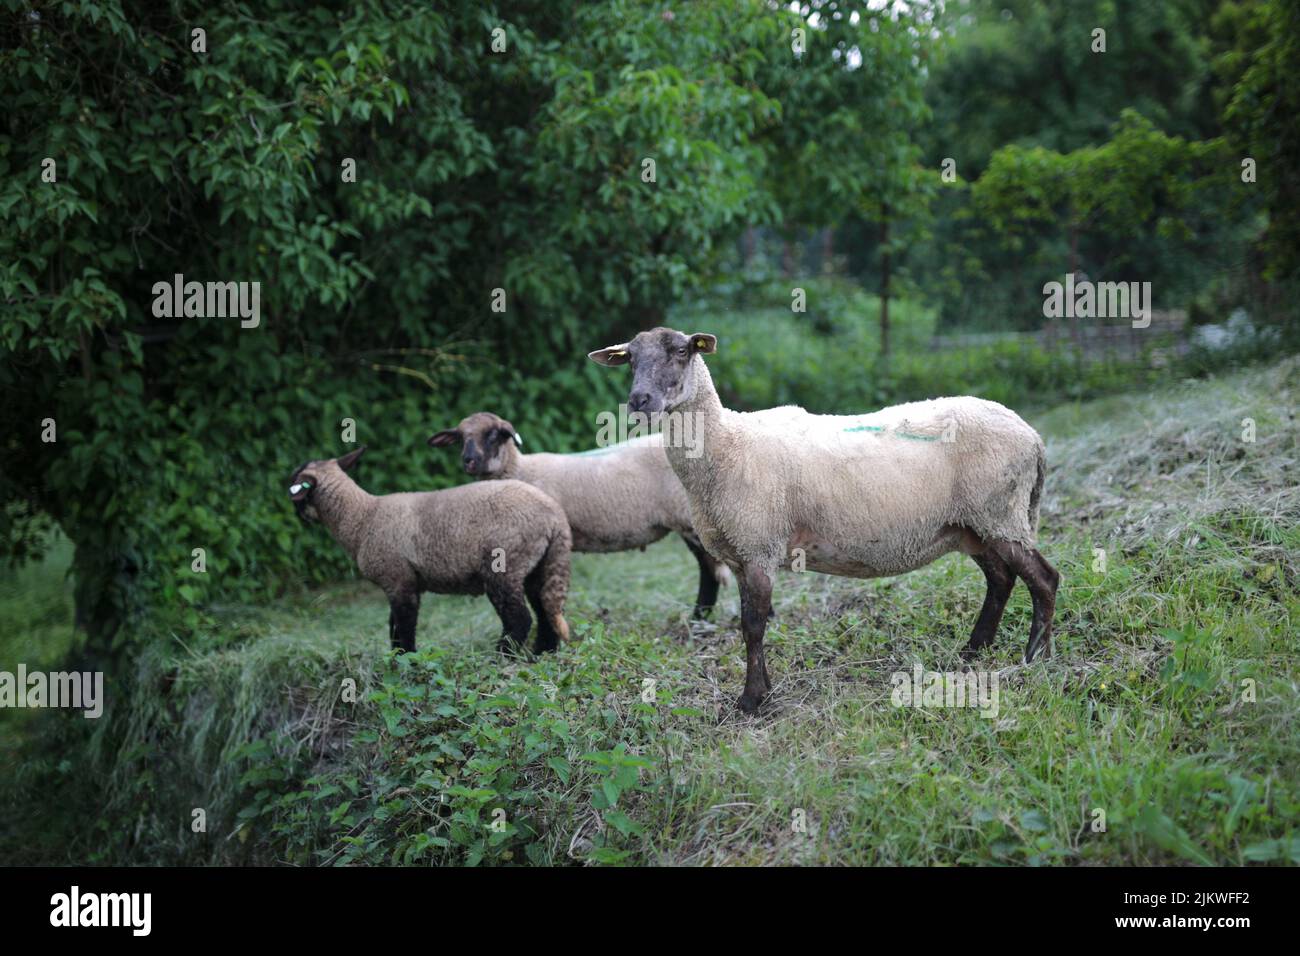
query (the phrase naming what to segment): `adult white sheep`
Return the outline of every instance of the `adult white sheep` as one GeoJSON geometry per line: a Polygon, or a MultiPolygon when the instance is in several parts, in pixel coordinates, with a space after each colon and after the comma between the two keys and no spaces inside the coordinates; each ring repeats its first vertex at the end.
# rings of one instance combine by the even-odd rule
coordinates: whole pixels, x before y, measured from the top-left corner
{"type": "Polygon", "coordinates": [[[705,547],[737,574],[747,655],[746,685],[737,706],[751,714],[770,691],[763,646],[775,570],[801,559],[808,570],[864,578],[901,574],[925,565],[956,549],[972,557],[987,577],[987,595],[963,656],[969,659],[993,639],[1017,575],[1028,585],[1034,611],[1024,660],[1049,655],[1058,573],[1034,547],[1045,468],[1044,447],[1038,434],[1014,413],[999,404],[972,397],[945,398],[896,406],[863,416],[813,415],[796,406],[746,414],[723,408],[702,356],[716,351],[716,336],[656,327],[627,342],[589,353],[590,359],[607,366],[630,364],[634,375],[628,404],[630,411],[692,416],[696,446],[692,455],[666,441],[667,456],[690,499],[694,527],[705,547]]]}
{"type": "Polygon", "coordinates": [[[616,445],[575,454],[522,453],[517,446],[520,440],[514,425],[494,413],[483,411],[466,416],[456,427],[435,433],[427,441],[431,447],[461,446],[461,460],[466,473],[480,480],[518,479],[542,490],[559,504],[569,520],[575,552],[609,553],[645,547],[672,532],[679,533],[699,565],[699,583],[693,618],[706,619],[715,604],[720,583],[729,575],[726,567],[710,555],[693,532],[686,492],[666,459],[660,434],[645,435],[616,445]]]}

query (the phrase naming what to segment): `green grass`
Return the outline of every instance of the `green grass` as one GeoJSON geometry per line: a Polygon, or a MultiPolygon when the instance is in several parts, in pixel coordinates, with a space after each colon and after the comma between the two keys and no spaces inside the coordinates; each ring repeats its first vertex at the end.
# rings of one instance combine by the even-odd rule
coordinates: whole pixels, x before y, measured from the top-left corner
{"type": "MultiPolygon", "coordinates": [[[[59,535],[53,539],[43,561],[19,568],[0,571],[0,672],[15,673],[20,661],[32,670],[53,668],[65,659],[75,642],[73,623],[73,582],[66,572],[72,560],[72,544],[59,535]]],[[[0,709],[0,761],[9,764],[19,759],[20,748],[36,714],[31,709],[0,709]]]]}
{"type": "Polygon", "coordinates": [[[0,671],[12,671],[19,661],[27,662],[29,666],[58,660],[71,648],[73,641],[73,623],[72,582],[66,573],[72,558],[72,544],[60,536],[54,539],[42,562],[18,568],[0,570],[0,671]]]}
{"type": "MultiPolygon", "coordinates": [[[[1238,375],[1056,408],[1032,420],[1047,437],[1050,467],[1039,546],[1062,572],[1053,660],[1026,667],[1018,663],[1030,620],[1027,593],[1017,586],[993,651],[979,666],[999,675],[999,714],[990,720],[969,709],[893,707],[890,674],[912,668],[953,669],[984,594],[979,570],[958,554],[903,577],[867,582],[788,572],[780,575],[767,647],[775,691],[755,718],[734,709],[744,670],[735,587],[725,589],[714,627],[687,627],[695,564],[680,541],[668,539],[640,553],[575,556],[569,615],[577,641],[540,662],[505,660],[493,652],[498,623],[485,600],[424,596],[415,654],[395,662],[385,654],[387,606],[371,586],[351,581],[271,607],[209,609],[205,630],[166,642],[139,663],[135,691],[106,718],[94,759],[96,828],[77,823],[29,853],[35,859],[301,863],[514,862],[670,864],[1144,864],[1300,862],[1300,672],[1295,649],[1300,542],[1296,408],[1300,365],[1295,359],[1238,375]],[[209,831],[195,835],[188,825],[193,806],[208,810],[209,831]],[[1241,441],[1242,418],[1255,419],[1256,442],[1241,441]],[[349,678],[360,687],[356,704],[339,693],[349,678]]],[[[53,614],[47,640],[65,641],[53,614]]]]}

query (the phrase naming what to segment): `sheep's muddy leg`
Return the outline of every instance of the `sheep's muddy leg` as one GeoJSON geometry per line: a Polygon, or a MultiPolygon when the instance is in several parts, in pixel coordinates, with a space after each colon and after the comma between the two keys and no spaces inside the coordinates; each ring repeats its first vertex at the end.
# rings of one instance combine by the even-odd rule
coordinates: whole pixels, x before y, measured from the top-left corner
{"type": "Polygon", "coordinates": [[[983,647],[989,644],[995,636],[1015,581],[1015,573],[1007,563],[990,548],[981,554],[971,555],[972,559],[982,570],[986,579],[987,590],[982,608],[967,645],[961,652],[962,659],[968,661],[974,659],[983,647]]]}
{"type": "Polygon", "coordinates": [[[506,652],[522,648],[527,640],[532,624],[532,617],[525,600],[524,591],[519,582],[506,582],[500,573],[492,572],[485,582],[485,592],[502,622],[503,634],[498,643],[498,651],[506,652]]]}
{"type": "Polygon", "coordinates": [[[539,653],[557,650],[560,644],[560,639],[555,629],[548,620],[548,616],[539,596],[535,596],[532,592],[528,590],[527,595],[528,602],[536,618],[538,630],[535,651],[539,653]]]}
{"type": "Polygon", "coordinates": [[[420,597],[418,593],[403,593],[390,598],[390,641],[393,648],[400,652],[413,652],[415,648],[415,636],[418,620],[420,597]]]}
{"type": "MultiPolygon", "coordinates": [[[[561,589],[558,597],[553,593],[548,593],[546,589],[547,582],[536,572],[525,581],[525,590],[529,604],[532,608],[537,620],[538,630],[536,649],[538,653],[557,650],[563,640],[567,639],[567,624],[562,615],[564,593],[561,589]]],[[[552,583],[551,591],[555,592],[555,587],[552,583]]]]}
{"type": "Polygon", "coordinates": [[[551,543],[543,557],[524,580],[524,591],[538,621],[537,652],[556,651],[560,644],[569,640],[569,628],[563,614],[570,579],[569,548],[566,541],[560,540],[551,543]]]}
{"type": "Polygon", "coordinates": [[[996,551],[1026,584],[1030,590],[1033,607],[1033,613],[1029,639],[1023,657],[1027,664],[1038,657],[1049,658],[1052,653],[1051,639],[1055,600],[1060,578],[1059,573],[1036,549],[1023,547],[1009,542],[999,542],[995,547],[996,551]]]}
{"type": "Polygon", "coordinates": [[[772,583],[768,574],[756,565],[745,565],[737,576],[741,597],[741,618],[742,630],[746,643],[746,678],[745,689],[738,701],[739,708],[747,714],[754,713],[771,688],[766,666],[763,644],[771,602],[772,583]]]}
{"type": "Polygon", "coordinates": [[[698,593],[692,616],[693,619],[702,620],[708,617],[716,603],[719,587],[715,571],[715,561],[698,541],[683,535],[683,540],[698,562],[700,575],[698,593]]]}

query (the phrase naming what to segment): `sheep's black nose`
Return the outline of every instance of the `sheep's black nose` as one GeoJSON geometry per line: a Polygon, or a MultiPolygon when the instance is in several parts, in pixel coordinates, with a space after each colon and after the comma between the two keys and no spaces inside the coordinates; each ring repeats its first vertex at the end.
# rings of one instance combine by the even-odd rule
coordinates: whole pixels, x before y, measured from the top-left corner
{"type": "Polygon", "coordinates": [[[629,409],[633,411],[640,411],[646,407],[650,402],[650,396],[648,392],[633,392],[629,398],[629,409]]]}

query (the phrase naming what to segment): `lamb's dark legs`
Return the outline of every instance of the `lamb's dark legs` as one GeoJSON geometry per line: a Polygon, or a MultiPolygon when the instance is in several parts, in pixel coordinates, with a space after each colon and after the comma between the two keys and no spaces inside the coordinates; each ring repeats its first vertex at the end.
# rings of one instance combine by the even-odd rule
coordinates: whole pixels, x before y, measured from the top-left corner
{"type": "Polygon", "coordinates": [[[505,582],[498,573],[492,573],[485,583],[485,590],[487,595],[503,624],[503,634],[498,643],[498,650],[504,652],[523,647],[527,640],[532,624],[532,618],[525,600],[523,589],[518,582],[505,582]]]}
{"type": "Polygon", "coordinates": [[[530,578],[525,583],[525,590],[528,602],[536,616],[538,628],[536,647],[538,653],[557,650],[560,644],[560,637],[550,622],[542,597],[540,579],[530,578]]]}
{"type": "Polygon", "coordinates": [[[1015,574],[1009,565],[990,548],[982,554],[971,556],[985,575],[987,588],[985,600],[968,642],[961,655],[964,660],[970,661],[979,654],[980,650],[992,641],[995,636],[1015,581],[1015,574]]]}
{"type": "Polygon", "coordinates": [[[1029,639],[1025,650],[1024,659],[1027,664],[1038,657],[1049,658],[1052,653],[1051,637],[1055,598],[1060,578],[1059,574],[1035,548],[1028,548],[1009,542],[995,542],[990,548],[1024,581],[1030,590],[1033,607],[1033,613],[1029,639]]]}
{"type": "Polygon", "coordinates": [[[390,640],[392,647],[399,652],[415,651],[415,634],[417,630],[420,595],[416,594],[403,594],[390,598],[390,640]]]}
{"type": "Polygon", "coordinates": [[[699,588],[692,618],[702,620],[708,617],[716,603],[719,587],[714,571],[714,560],[702,545],[690,537],[683,535],[683,540],[697,560],[699,567],[699,588]]]}
{"type": "Polygon", "coordinates": [[[771,686],[766,667],[763,643],[768,618],[771,608],[772,583],[767,573],[755,565],[745,565],[737,576],[741,600],[741,625],[746,644],[746,678],[745,689],[738,701],[739,708],[746,713],[754,713],[765,696],[770,692],[771,686]]]}

